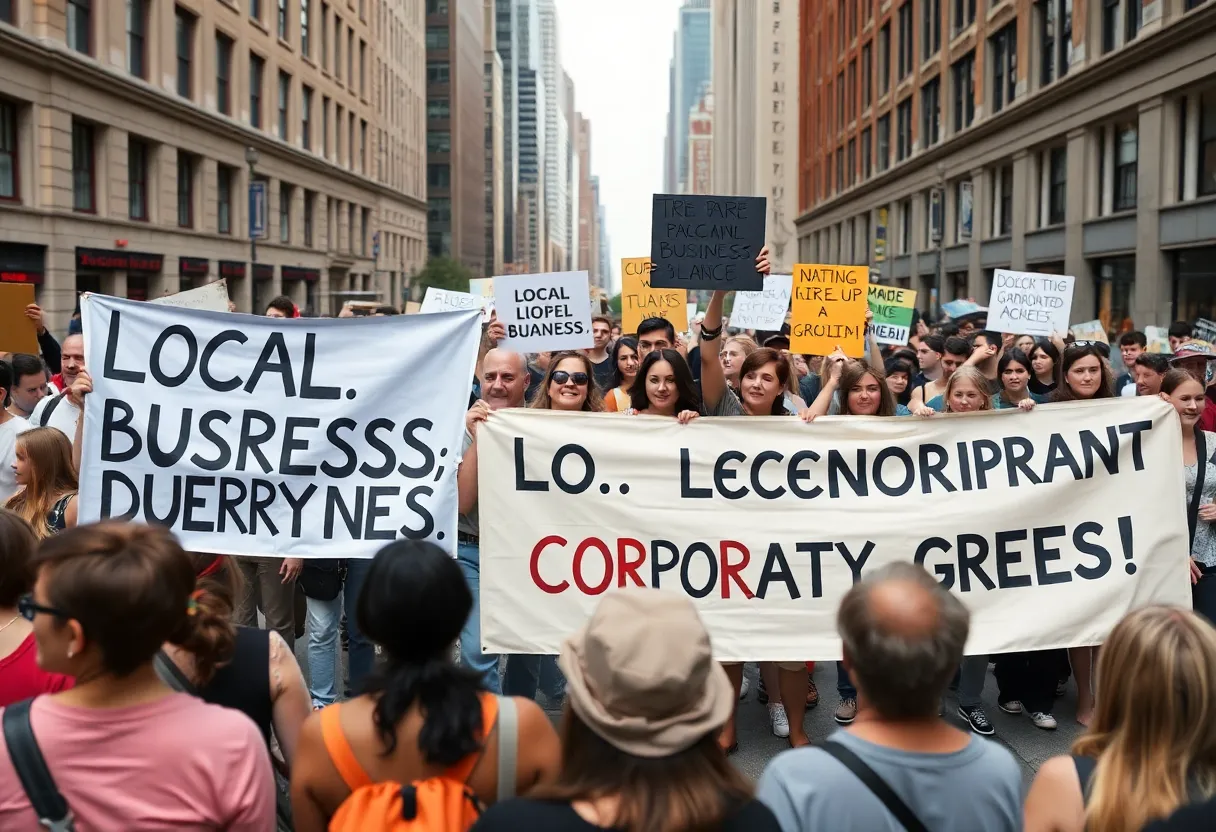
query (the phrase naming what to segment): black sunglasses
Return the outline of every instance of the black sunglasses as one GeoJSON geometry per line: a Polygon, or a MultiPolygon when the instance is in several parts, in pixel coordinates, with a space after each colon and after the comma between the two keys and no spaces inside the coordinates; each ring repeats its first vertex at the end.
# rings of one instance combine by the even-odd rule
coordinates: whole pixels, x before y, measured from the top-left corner
{"type": "Polygon", "coordinates": [[[27,593],[19,598],[17,604],[17,608],[20,615],[27,620],[33,622],[37,614],[53,615],[65,619],[71,617],[62,611],[51,607],[40,605],[35,602],[31,593],[27,593]]]}
{"type": "Polygon", "coordinates": [[[584,372],[569,373],[565,371],[556,371],[552,373],[551,380],[560,385],[565,385],[570,379],[578,386],[586,386],[589,382],[589,376],[584,372]]]}
{"type": "Polygon", "coordinates": [[[1075,340],[1065,349],[1073,349],[1071,348],[1082,349],[1092,347],[1097,349],[1103,356],[1109,358],[1110,354],[1110,345],[1104,342],[1096,340],[1075,340]]]}

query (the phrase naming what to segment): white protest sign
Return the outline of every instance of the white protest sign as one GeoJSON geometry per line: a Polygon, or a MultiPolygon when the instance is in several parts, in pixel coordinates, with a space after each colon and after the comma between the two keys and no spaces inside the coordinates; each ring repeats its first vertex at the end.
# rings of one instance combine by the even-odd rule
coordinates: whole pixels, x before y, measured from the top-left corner
{"type": "Polygon", "coordinates": [[[793,276],[771,274],[764,277],[764,291],[754,292],[737,292],[731,314],[731,326],[742,329],[777,331],[784,325],[791,301],[793,276]]]}
{"type": "Polygon", "coordinates": [[[442,312],[476,310],[482,310],[488,300],[477,295],[438,288],[430,285],[426,290],[419,314],[428,314],[442,312]]]}
{"type": "Polygon", "coordinates": [[[1074,282],[1074,277],[995,269],[986,328],[996,332],[1048,336],[1057,332],[1068,332],[1074,282]]]}
{"type": "Polygon", "coordinates": [[[480,336],[477,313],[336,319],[279,319],[177,309],[91,294],[82,304],[86,360],[92,369],[93,391],[86,399],[80,484],[80,523],[112,517],[165,525],[173,530],[186,549],[224,554],[302,557],[368,557],[397,538],[429,539],[454,551],[457,514],[456,467],[461,451],[463,422],[480,336]]]}
{"type": "Polygon", "coordinates": [[[605,591],[649,585],[688,597],[696,604],[720,660],[820,660],[840,657],[834,617],[840,600],[856,578],[896,560],[920,562],[972,610],[969,655],[1099,644],[1126,611],[1152,602],[1189,607],[1188,534],[1177,415],[1157,396],[1041,406],[1032,412],[1002,411],[930,419],[825,417],[808,426],[793,418],[702,418],[687,426],[665,418],[500,409],[478,432],[482,641],[487,652],[556,653],[565,637],[583,625],[605,591]]]}
{"type": "Polygon", "coordinates": [[[590,306],[581,301],[589,296],[589,277],[587,271],[524,275],[495,276],[495,304],[499,320],[505,325],[507,337],[499,344],[506,349],[521,353],[529,353],[590,348],[594,346],[590,306]]]}
{"type": "Polygon", "coordinates": [[[229,298],[226,286],[226,279],[222,278],[203,286],[151,300],[150,303],[181,308],[199,309],[229,313],[229,298]]]}
{"type": "Polygon", "coordinates": [[[694,321],[698,313],[698,304],[695,302],[689,302],[686,304],[687,310],[687,319],[690,323],[691,328],[691,322],[694,321]]]}

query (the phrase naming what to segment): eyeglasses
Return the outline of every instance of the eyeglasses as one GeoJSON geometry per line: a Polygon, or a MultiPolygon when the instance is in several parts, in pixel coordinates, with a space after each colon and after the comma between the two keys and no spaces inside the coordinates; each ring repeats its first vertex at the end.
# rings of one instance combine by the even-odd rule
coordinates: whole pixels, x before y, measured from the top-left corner
{"type": "Polygon", "coordinates": [[[1068,349],[1074,349],[1094,348],[1105,357],[1109,357],[1110,353],[1110,347],[1107,343],[1096,340],[1075,340],[1065,348],[1068,349]]]}
{"type": "Polygon", "coordinates": [[[17,608],[20,615],[27,620],[33,622],[37,614],[53,615],[65,619],[70,617],[65,613],[58,609],[37,604],[34,600],[32,593],[28,593],[18,598],[17,608]]]}
{"type": "Polygon", "coordinates": [[[554,371],[551,377],[552,382],[563,385],[572,380],[576,386],[586,386],[589,382],[589,378],[588,374],[581,372],[569,373],[565,371],[554,371]]]}

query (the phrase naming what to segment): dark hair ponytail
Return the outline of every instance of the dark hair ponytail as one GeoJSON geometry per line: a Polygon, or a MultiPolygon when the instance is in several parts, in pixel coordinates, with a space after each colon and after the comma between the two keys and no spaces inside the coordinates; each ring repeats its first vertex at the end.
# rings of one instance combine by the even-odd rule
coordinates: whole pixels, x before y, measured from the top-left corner
{"type": "Polygon", "coordinates": [[[374,670],[364,686],[363,693],[378,695],[372,719],[386,757],[397,749],[397,727],[416,702],[425,717],[418,738],[418,748],[427,763],[450,766],[480,749],[483,730],[480,675],[452,664],[451,650],[474,603],[459,566],[452,557],[430,542],[403,540],[389,544],[378,553],[372,563],[358,600],[356,613],[359,630],[384,649],[384,664],[374,670]]]}
{"type": "Polygon", "coordinates": [[[235,649],[236,627],[232,622],[234,603],[240,573],[231,568],[228,557],[196,553],[187,553],[194,567],[196,582],[185,622],[169,641],[190,653],[194,661],[194,682],[201,687],[210,682],[219,666],[231,660],[235,649]]]}

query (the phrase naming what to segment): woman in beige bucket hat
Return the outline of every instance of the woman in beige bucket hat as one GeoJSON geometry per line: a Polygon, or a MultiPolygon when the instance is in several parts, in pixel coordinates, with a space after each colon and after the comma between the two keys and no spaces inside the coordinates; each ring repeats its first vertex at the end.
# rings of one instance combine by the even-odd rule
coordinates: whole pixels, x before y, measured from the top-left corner
{"type": "Polygon", "coordinates": [[[566,640],[558,663],[567,678],[567,704],[562,732],[562,771],[554,785],[540,787],[527,798],[491,806],[474,827],[474,832],[528,830],[532,832],[591,832],[600,828],[631,832],[672,832],[688,830],[724,830],[731,832],[780,832],[773,813],[753,799],[753,786],[729,763],[716,738],[733,712],[737,695],[723,668],[713,659],[709,636],[689,599],[654,589],[630,589],[607,595],[582,629],[566,640]]]}

